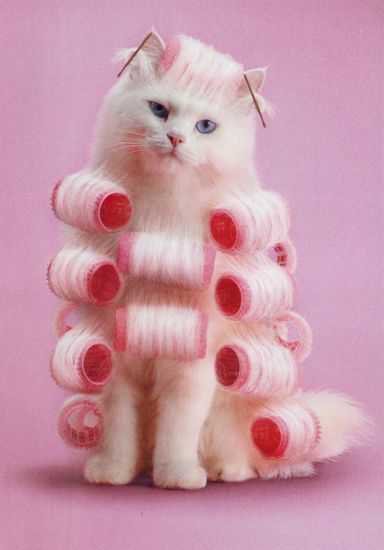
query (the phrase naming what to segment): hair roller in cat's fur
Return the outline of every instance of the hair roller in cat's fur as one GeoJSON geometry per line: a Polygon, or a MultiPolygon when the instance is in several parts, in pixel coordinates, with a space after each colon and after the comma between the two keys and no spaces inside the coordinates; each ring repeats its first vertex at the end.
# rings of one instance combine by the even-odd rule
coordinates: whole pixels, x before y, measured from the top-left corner
{"type": "Polygon", "coordinates": [[[249,252],[266,248],[286,239],[292,223],[290,210],[285,200],[275,192],[259,191],[255,196],[253,202],[245,201],[237,201],[230,205],[217,208],[211,213],[209,223],[211,235],[215,243],[223,250],[230,252],[249,252]]]}
{"type": "Polygon", "coordinates": [[[244,267],[239,264],[233,264],[233,269],[222,274],[216,283],[215,292],[217,305],[223,314],[231,318],[241,320],[250,320],[275,317],[284,313],[292,306],[294,291],[293,281],[289,273],[272,262],[265,256],[259,254],[250,265],[244,267]]]}
{"type": "Polygon", "coordinates": [[[127,232],[122,234],[119,245],[117,265],[121,272],[132,277],[139,277],[173,286],[180,286],[188,289],[199,289],[206,288],[210,283],[213,272],[216,252],[212,246],[190,239],[183,239],[164,234],[139,232],[127,232]]]}
{"type": "Polygon", "coordinates": [[[297,313],[292,311],[288,311],[283,315],[273,321],[275,332],[275,338],[278,343],[292,352],[298,362],[304,361],[310,354],[312,346],[312,331],[309,325],[305,319],[297,313]],[[287,339],[286,335],[280,335],[281,328],[286,334],[291,329],[295,333],[296,337],[287,339]]]}
{"type": "Polygon", "coordinates": [[[320,423],[315,413],[308,408],[298,405],[282,405],[271,412],[257,418],[252,426],[252,435],[254,443],[257,447],[266,457],[277,459],[281,458],[290,459],[305,459],[311,453],[321,437],[321,432],[320,423]]]}
{"type": "Polygon", "coordinates": [[[110,302],[115,298],[119,291],[121,286],[121,279],[119,274],[113,261],[108,258],[87,250],[83,250],[75,248],[67,248],[59,252],[51,262],[48,268],[48,279],[51,290],[58,296],[70,300],[77,302],[82,302],[99,305],[104,305],[110,302]]]}
{"type": "Polygon", "coordinates": [[[132,305],[125,309],[117,309],[115,324],[115,348],[118,352],[127,350],[135,356],[148,357],[159,357],[190,360],[201,359],[205,356],[207,343],[207,318],[205,314],[195,309],[170,306],[136,306],[132,305]]]}
{"type": "Polygon", "coordinates": [[[296,271],[297,261],[297,255],[296,250],[289,238],[288,238],[283,241],[275,244],[268,249],[268,254],[276,263],[282,267],[287,269],[291,274],[296,271]]]}
{"type": "Polygon", "coordinates": [[[130,201],[122,188],[116,184],[85,174],[80,173],[65,178],[56,184],[53,190],[51,200],[54,213],[61,221],[89,232],[102,232],[115,231],[123,227],[128,223],[131,213],[130,201]]]}
{"type": "Polygon", "coordinates": [[[51,369],[53,377],[59,385],[68,390],[95,393],[100,393],[110,380],[113,372],[114,362],[113,352],[103,337],[92,331],[84,327],[77,326],[67,332],[59,339],[51,361],[51,369]]]}
{"type": "Polygon", "coordinates": [[[59,432],[64,441],[70,446],[86,449],[96,446],[99,441],[103,431],[103,424],[102,405],[100,400],[95,396],[88,396],[76,395],[67,399],[63,404],[59,414],[58,423],[59,432]]]}
{"type": "Polygon", "coordinates": [[[239,338],[220,348],[216,355],[215,367],[218,380],[227,389],[241,393],[264,397],[290,395],[296,391],[298,385],[296,361],[293,355],[286,349],[268,340],[248,340],[239,338]]]}

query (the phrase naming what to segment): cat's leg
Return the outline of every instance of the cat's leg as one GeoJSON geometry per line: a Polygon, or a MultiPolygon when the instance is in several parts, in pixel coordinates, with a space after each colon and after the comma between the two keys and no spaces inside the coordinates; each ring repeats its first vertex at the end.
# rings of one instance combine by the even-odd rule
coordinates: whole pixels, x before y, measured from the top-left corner
{"type": "Polygon", "coordinates": [[[128,370],[127,366],[118,365],[117,373],[105,393],[103,411],[104,426],[102,439],[95,452],[89,457],[85,466],[84,475],[87,480],[92,483],[119,484],[126,484],[131,482],[139,472],[140,455],[138,442],[139,438],[137,416],[137,405],[141,398],[140,390],[137,384],[128,375],[128,370]]]}
{"type": "Polygon", "coordinates": [[[207,416],[216,384],[212,356],[203,360],[192,362],[181,362],[162,360],[157,360],[155,365],[156,375],[157,420],[153,458],[153,476],[154,482],[158,487],[172,488],[197,489],[206,486],[207,477],[205,469],[199,463],[198,449],[201,430],[207,416]]]}
{"type": "Polygon", "coordinates": [[[203,428],[200,443],[200,453],[210,481],[219,481],[234,482],[257,478],[259,473],[253,468],[251,457],[252,449],[244,427],[247,423],[247,404],[244,398],[233,393],[217,388],[208,418],[203,428]]]}

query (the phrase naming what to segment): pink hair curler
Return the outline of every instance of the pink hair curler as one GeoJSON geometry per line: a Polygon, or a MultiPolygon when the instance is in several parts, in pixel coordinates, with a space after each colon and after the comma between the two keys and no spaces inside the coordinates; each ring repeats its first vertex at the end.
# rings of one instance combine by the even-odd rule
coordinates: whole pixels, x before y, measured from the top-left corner
{"type": "Polygon", "coordinates": [[[78,448],[87,449],[96,446],[101,437],[103,429],[103,419],[101,409],[101,404],[98,398],[94,397],[77,395],[68,399],[64,402],[59,414],[58,423],[58,430],[60,435],[67,445],[78,448]]]}
{"type": "Polygon", "coordinates": [[[117,295],[121,287],[121,279],[114,263],[108,258],[95,253],[79,249],[71,248],[67,248],[58,253],[49,265],[47,274],[49,285],[53,293],[60,297],[77,302],[83,302],[98,305],[105,305],[111,302],[117,295]]]}
{"type": "Polygon", "coordinates": [[[120,239],[117,261],[117,265],[120,271],[132,277],[138,277],[163,283],[167,285],[174,285],[190,289],[198,289],[205,288],[209,285],[213,273],[216,254],[214,247],[189,239],[184,239],[162,234],[152,233],[124,232],[120,239]]]}
{"type": "Polygon", "coordinates": [[[295,312],[289,311],[274,321],[275,339],[281,346],[290,350],[298,362],[301,362],[309,356],[312,348],[312,331],[309,325],[305,319],[295,312]],[[287,339],[282,337],[279,333],[282,326],[287,333],[292,328],[296,334],[293,339],[287,339]]]}
{"type": "Polygon", "coordinates": [[[285,200],[275,192],[260,190],[255,201],[251,204],[238,203],[234,206],[215,209],[211,214],[209,220],[209,227],[212,239],[221,250],[234,253],[243,252],[250,252],[266,248],[280,242],[285,241],[291,226],[291,213],[285,200]]]}
{"type": "Polygon", "coordinates": [[[116,231],[127,225],[131,215],[131,205],[129,199],[121,187],[113,183],[101,179],[93,178],[89,175],[75,174],[57,182],[53,190],[51,200],[53,212],[63,222],[89,232],[107,232],[116,231]]]}
{"type": "Polygon", "coordinates": [[[318,419],[314,412],[302,405],[298,404],[284,406],[278,407],[271,412],[257,418],[251,428],[252,439],[254,444],[261,452],[265,457],[276,459],[282,458],[287,459],[302,459],[310,455],[320,438],[320,424],[318,419]]]}
{"type": "Polygon", "coordinates": [[[293,281],[289,273],[268,260],[260,262],[258,266],[249,268],[237,269],[230,273],[223,274],[216,283],[215,292],[216,303],[220,311],[226,316],[235,319],[244,321],[275,317],[284,313],[291,307],[293,301],[294,289],[293,281]]]}
{"type": "Polygon", "coordinates": [[[59,339],[51,360],[51,372],[54,379],[62,388],[73,391],[90,392],[96,393],[101,392],[109,382],[113,374],[114,368],[114,359],[113,352],[105,340],[98,334],[90,330],[77,326],[73,329],[68,331],[59,339]]]}
{"type": "Polygon", "coordinates": [[[290,239],[287,239],[283,242],[274,244],[273,246],[268,249],[268,254],[270,258],[274,261],[280,266],[288,270],[289,273],[293,273],[296,271],[297,263],[297,255],[296,250],[290,239]]]}
{"type": "Polygon", "coordinates": [[[248,342],[240,341],[223,347],[217,352],[215,363],[216,376],[220,384],[230,390],[245,394],[250,394],[261,397],[291,395],[297,390],[298,384],[296,363],[291,353],[283,348],[265,340],[266,341],[252,341],[248,342]]]}
{"type": "Polygon", "coordinates": [[[161,357],[175,359],[190,360],[201,359],[205,357],[207,344],[207,315],[195,309],[172,306],[136,306],[132,305],[127,308],[121,308],[116,311],[115,326],[115,335],[114,350],[119,351],[127,351],[133,355],[144,357],[161,357]]]}

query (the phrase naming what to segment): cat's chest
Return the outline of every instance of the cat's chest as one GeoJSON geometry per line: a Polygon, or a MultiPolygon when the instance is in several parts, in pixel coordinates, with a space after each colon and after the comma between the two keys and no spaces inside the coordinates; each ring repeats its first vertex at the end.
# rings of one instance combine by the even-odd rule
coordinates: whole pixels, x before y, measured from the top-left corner
{"type": "Polygon", "coordinates": [[[192,192],[188,193],[181,193],[177,196],[174,194],[147,194],[137,197],[134,203],[134,210],[130,225],[131,229],[135,231],[146,232],[166,233],[173,236],[177,236],[199,240],[204,240],[204,217],[205,219],[204,209],[192,192]]]}

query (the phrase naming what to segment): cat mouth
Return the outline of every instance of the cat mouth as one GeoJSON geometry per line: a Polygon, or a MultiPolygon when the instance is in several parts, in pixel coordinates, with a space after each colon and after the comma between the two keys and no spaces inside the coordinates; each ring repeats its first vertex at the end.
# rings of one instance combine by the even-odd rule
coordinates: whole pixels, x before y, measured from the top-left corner
{"type": "Polygon", "coordinates": [[[179,153],[175,147],[174,148],[165,150],[163,149],[157,149],[158,154],[161,158],[170,160],[177,159],[175,160],[180,161],[182,160],[179,153]]]}

